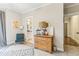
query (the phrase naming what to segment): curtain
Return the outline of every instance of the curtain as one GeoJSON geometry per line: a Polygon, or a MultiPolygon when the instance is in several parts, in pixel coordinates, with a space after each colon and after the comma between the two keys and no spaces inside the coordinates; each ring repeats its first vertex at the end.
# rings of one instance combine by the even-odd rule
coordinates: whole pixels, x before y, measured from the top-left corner
{"type": "Polygon", "coordinates": [[[7,45],[6,42],[6,34],[5,21],[5,13],[1,11],[0,12],[0,47],[6,46],[7,45]]]}

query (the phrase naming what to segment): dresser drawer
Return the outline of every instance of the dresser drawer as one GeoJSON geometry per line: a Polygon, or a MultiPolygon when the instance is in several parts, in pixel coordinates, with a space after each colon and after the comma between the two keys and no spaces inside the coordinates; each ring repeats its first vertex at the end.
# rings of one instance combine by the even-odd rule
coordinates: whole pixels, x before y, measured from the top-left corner
{"type": "Polygon", "coordinates": [[[47,37],[43,36],[45,37],[39,36],[35,36],[34,39],[35,44],[35,48],[41,49],[49,52],[52,52],[53,48],[53,37],[47,37]]]}
{"type": "Polygon", "coordinates": [[[46,46],[38,43],[35,43],[35,48],[40,48],[38,49],[46,50],[46,46]]]}
{"type": "Polygon", "coordinates": [[[48,45],[46,45],[38,44],[36,42],[35,47],[36,48],[43,50],[50,52],[52,52],[52,46],[48,45]]]}
{"type": "Polygon", "coordinates": [[[44,41],[47,45],[52,43],[53,42],[53,38],[42,38],[41,42],[42,41],[44,41]]]}
{"type": "Polygon", "coordinates": [[[40,44],[36,43],[34,45],[35,48],[40,48],[40,44]]]}

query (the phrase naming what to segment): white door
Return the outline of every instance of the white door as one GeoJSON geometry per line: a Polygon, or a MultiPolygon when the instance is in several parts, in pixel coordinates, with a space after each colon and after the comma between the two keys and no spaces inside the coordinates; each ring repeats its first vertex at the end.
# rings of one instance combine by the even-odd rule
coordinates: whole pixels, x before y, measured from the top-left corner
{"type": "Polygon", "coordinates": [[[74,15],[76,16],[72,16],[70,22],[70,37],[76,41],[78,44],[79,42],[79,15],[74,15]]]}
{"type": "Polygon", "coordinates": [[[79,18],[78,20],[77,18],[78,22],[77,28],[76,37],[78,40],[79,42],[79,18]]]}

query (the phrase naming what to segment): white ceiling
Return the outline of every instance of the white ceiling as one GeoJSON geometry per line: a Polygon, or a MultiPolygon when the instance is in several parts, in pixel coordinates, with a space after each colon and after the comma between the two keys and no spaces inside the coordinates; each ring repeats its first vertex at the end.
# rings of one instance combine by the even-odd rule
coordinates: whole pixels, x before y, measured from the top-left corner
{"type": "Polygon", "coordinates": [[[16,3],[12,4],[10,3],[8,4],[0,4],[0,10],[3,10],[8,9],[19,13],[23,14],[36,9],[49,4],[45,3],[16,3]]]}
{"type": "Polygon", "coordinates": [[[72,7],[78,5],[79,5],[79,3],[64,3],[64,8],[67,8],[72,7]]]}

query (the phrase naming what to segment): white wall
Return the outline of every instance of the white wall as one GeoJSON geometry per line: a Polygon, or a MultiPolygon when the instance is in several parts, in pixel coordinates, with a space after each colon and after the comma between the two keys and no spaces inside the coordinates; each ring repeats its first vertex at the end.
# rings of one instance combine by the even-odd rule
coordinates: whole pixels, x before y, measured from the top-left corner
{"type": "Polygon", "coordinates": [[[79,32],[79,15],[74,15],[76,16],[72,16],[70,20],[70,37],[76,41],[78,44],[79,42],[79,34],[76,33],[79,32]]]}
{"type": "MultiPolygon", "coordinates": [[[[26,27],[26,19],[27,21],[26,17],[33,16],[33,27],[38,27],[39,20],[40,21],[45,20],[49,22],[49,27],[54,27],[55,29],[55,39],[54,39],[56,47],[57,47],[57,50],[64,51],[64,37],[63,24],[63,4],[61,3],[56,3],[58,4],[54,3],[56,4],[51,4],[47,6],[40,8],[31,12],[28,12],[28,13],[24,15],[23,20],[23,21],[26,27]]],[[[26,32],[26,29],[24,29],[24,32],[26,32]]]]}
{"type": "Polygon", "coordinates": [[[7,44],[11,44],[15,42],[16,38],[16,33],[20,32],[19,31],[18,29],[14,29],[13,26],[13,20],[21,20],[21,15],[17,13],[10,10],[6,10],[5,13],[5,15],[6,19],[5,17],[6,21],[6,34],[7,44]]]}

